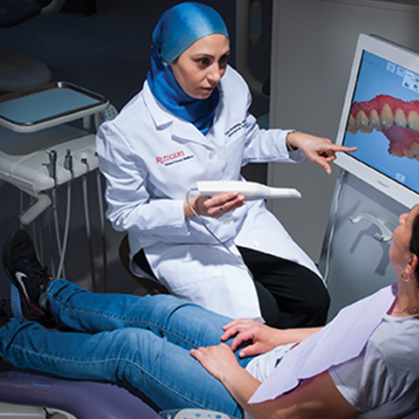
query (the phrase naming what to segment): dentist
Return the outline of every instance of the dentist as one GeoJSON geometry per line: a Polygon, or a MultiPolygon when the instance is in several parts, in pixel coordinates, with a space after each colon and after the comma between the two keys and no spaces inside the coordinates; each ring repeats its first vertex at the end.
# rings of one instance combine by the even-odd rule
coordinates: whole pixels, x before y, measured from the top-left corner
{"type": "Polygon", "coordinates": [[[312,261],[292,239],[278,220],[267,210],[263,201],[245,202],[244,197],[234,191],[215,197],[207,197],[197,194],[192,196],[188,205],[185,199],[187,192],[203,180],[244,180],[240,173],[241,167],[251,162],[299,162],[306,156],[330,173],[329,162],[335,159],[335,152],[350,149],[332,144],[329,140],[290,130],[262,130],[248,111],[252,98],[245,81],[228,63],[230,48],[228,31],[220,15],[210,7],[196,2],[185,2],[177,5],[163,13],[153,32],[153,48],[151,54],[151,66],[142,90],[129,102],[115,119],[104,123],[98,131],[97,140],[100,168],[107,180],[106,196],[108,207],[107,215],[116,231],[128,231],[132,272],[145,265],[170,292],[184,300],[198,304],[217,313],[235,318],[244,317],[264,320],[270,325],[280,328],[323,325],[326,320],[329,296],[321,275],[312,261]],[[218,242],[201,224],[193,212],[201,216],[209,228],[230,251],[218,242]]]}

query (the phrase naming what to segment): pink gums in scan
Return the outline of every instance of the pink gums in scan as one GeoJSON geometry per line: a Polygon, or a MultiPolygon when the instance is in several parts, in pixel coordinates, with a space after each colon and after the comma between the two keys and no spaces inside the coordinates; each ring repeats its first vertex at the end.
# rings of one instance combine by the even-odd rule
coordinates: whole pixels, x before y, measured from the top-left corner
{"type": "Polygon", "coordinates": [[[392,155],[399,157],[405,157],[419,160],[419,101],[414,101],[406,102],[388,95],[379,95],[369,101],[359,102],[354,102],[351,108],[350,116],[347,127],[348,132],[355,134],[359,131],[366,133],[371,133],[374,129],[383,133],[390,142],[388,151],[392,155]]]}

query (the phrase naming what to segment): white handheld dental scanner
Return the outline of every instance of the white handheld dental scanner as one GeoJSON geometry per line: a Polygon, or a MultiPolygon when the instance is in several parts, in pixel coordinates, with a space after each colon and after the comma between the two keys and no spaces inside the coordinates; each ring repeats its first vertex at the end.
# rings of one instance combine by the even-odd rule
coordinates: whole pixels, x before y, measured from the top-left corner
{"type": "Polygon", "coordinates": [[[246,200],[268,199],[287,198],[301,198],[301,194],[297,189],[291,188],[281,188],[271,187],[254,182],[234,181],[199,181],[197,184],[197,189],[202,195],[209,196],[215,196],[223,193],[232,192],[237,192],[240,194],[244,195],[246,200]]]}

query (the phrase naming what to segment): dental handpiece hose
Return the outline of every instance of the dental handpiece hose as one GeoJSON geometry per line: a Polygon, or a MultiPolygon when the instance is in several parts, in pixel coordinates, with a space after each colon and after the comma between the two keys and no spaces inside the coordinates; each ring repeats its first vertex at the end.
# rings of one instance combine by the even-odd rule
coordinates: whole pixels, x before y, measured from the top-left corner
{"type": "MultiPolygon", "coordinates": [[[[55,232],[58,252],[58,254],[61,261],[62,255],[61,238],[60,236],[58,219],[57,208],[56,190],[57,186],[57,152],[54,150],[48,150],[49,159],[50,163],[50,172],[54,182],[54,186],[52,192],[53,208],[52,208],[55,227],[55,232]]],[[[65,277],[64,269],[62,269],[63,277],[65,277]]]]}
{"type": "Polygon", "coordinates": [[[54,182],[54,187],[58,186],[57,185],[56,167],[57,165],[57,152],[54,150],[50,150],[52,151],[48,151],[50,163],[50,166],[51,176],[54,182]]]}
{"type": "Polygon", "coordinates": [[[73,158],[71,154],[71,150],[67,149],[64,161],[64,168],[70,172],[71,178],[67,185],[67,202],[66,217],[64,231],[63,243],[61,247],[62,249],[60,260],[57,272],[57,277],[61,277],[62,273],[64,278],[65,272],[64,264],[67,247],[70,222],[71,204],[71,190],[72,182],[74,178],[73,165],[73,158]]]}

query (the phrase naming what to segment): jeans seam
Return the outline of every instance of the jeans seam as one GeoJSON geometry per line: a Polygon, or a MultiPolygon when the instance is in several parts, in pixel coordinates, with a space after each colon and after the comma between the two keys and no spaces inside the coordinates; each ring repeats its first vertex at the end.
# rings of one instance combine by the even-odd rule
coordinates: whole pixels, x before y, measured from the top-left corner
{"type": "Polygon", "coordinates": [[[196,343],[185,339],[185,338],[173,333],[165,328],[161,324],[153,323],[152,320],[139,320],[134,318],[130,319],[125,319],[102,312],[81,308],[73,309],[69,308],[58,298],[54,297],[55,302],[60,308],[73,313],[81,313],[113,319],[115,319],[123,323],[135,323],[143,325],[157,328],[166,334],[171,336],[196,349],[196,348],[201,346],[196,343]]]}

